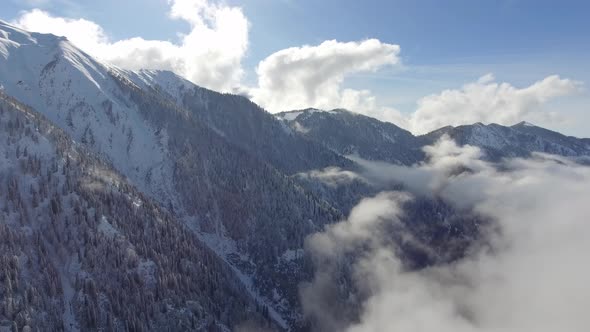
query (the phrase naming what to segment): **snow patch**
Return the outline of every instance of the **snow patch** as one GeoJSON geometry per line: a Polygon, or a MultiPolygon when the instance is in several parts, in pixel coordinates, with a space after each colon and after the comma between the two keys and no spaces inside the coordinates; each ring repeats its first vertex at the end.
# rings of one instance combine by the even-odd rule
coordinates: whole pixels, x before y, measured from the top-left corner
{"type": "Polygon", "coordinates": [[[290,249],[288,250],[286,250],[281,256],[281,258],[285,261],[292,261],[299,258],[303,257],[304,253],[304,250],[302,249],[298,249],[294,250],[290,249]]]}
{"type": "Polygon", "coordinates": [[[293,124],[294,130],[303,134],[305,134],[309,132],[309,129],[300,124],[298,121],[295,121],[293,124]]]}
{"type": "Polygon", "coordinates": [[[108,237],[113,238],[119,235],[121,233],[110,224],[105,216],[102,216],[99,224],[98,225],[98,230],[108,237]]]}
{"type": "Polygon", "coordinates": [[[303,114],[303,111],[297,111],[295,112],[291,112],[285,113],[281,115],[282,119],[289,121],[292,121],[296,119],[299,115],[303,114]]]}

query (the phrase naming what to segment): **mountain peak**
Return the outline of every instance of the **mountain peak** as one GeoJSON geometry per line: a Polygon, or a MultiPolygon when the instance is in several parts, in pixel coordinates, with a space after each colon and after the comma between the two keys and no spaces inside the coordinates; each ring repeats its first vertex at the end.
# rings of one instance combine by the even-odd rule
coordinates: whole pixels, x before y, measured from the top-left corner
{"type": "Polygon", "coordinates": [[[41,45],[48,46],[64,41],[68,41],[66,37],[61,37],[51,34],[47,34],[27,31],[20,28],[5,21],[0,20],[0,48],[5,58],[8,56],[7,51],[9,47],[19,47],[25,45],[33,45],[37,44],[41,45]]]}
{"type": "Polygon", "coordinates": [[[335,113],[344,110],[323,110],[315,108],[306,108],[306,109],[287,111],[275,114],[277,118],[283,120],[292,121],[296,119],[301,115],[304,114],[308,115],[316,113],[330,114],[334,114],[335,113]]]}
{"type": "Polygon", "coordinates": [[[537,127],[537,126],[529,122],[525,121],[522,121],[518,123],[510,127],[537,127]]]}

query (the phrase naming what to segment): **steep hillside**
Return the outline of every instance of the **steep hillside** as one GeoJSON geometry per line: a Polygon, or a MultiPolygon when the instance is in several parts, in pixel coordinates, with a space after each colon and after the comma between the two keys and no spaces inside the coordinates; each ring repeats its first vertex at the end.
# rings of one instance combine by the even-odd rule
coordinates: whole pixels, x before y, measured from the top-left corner
{"type": "Polygon", "coordinates": [[[49,123],[44,117],[0,92],[0,185],[0,233],[3,240],[0,244],[0,299],[0,326],[22,330],[27,326],[34,330],[158,330],[171,328],[177,330],[225,330],[250,319],[263,322],[262,314],[256,312],[257,304],[245,295],[244,288],[232,274],[228,266],[171,215],[133,187],[113,169],[70,139],[63,131],[49,123]]]}
{"type": "Polygon", "coordinates": [[[309,139],[317,142],[342,155],[354,155],[369,160],[379,160],[397,164],[411,165],[423,159],[424,155],[418,140],[409,132],[396,126],[392,123],[384,122],[359,114],[343,110],[322,111],[314,109],[288,112],[278,114],[277,117],[286,123],[292,130],[309,139]]]}
{"type": "Polygon", "coordinates": [[[63,130],[75,141],[104,158],[128,181],[187,226],[229,265],[253,298],[269,304],[271,316],[285,326],[285,321],[273,307],[288,314],[297,303],[297,279],[284,286],[283,273],[294,272],[272,267],[280,263],[283,253],[301,249],[305,237],[339,218],[340,212],[304,189],[286,173],[334,164],[345,166],[353,163],[319,145],[292,134],[277,120],[255,105],[240,97],[220,94],[194,86],[170,73],[145,71],[133,73],[99,63],[76,48],[64,38],[28,32],[1,23],[0,83],[5,93],[34,108],[63,130]],[[175,91],[173,87],[185,87],[186,93],[175,91]],[[208,102],[203,104],[195,100],[196,96],[208,102]]]}
{"type": "Polygon", "coordinates": [[[392,124],[358,114],[343,110],[324,111],[312,109],[281,113],[276,116],[301,136],[320,143],[342,155],[352,155],[368,160],[377,160],[397,164],[410,165],[424,160],[422,147],[434,143],[444,135],[448,135],[461,145],[468,144],[482,148],[488,159],[495,160],[505,157],[526,157],[535,152],[540,152],[570,157],[590,156],[589,140],[571,137],[523,122],[510,127],[493,124],[485,125],[480,123],[455,127],[447,126],[421,136],[416,136],[392,124]]]}
{"type": "Polygon", "coordinates": [[[196,86],[189,82],[169,72],[163,71],[151,71],[143,70],[138,72],[126,72],[126,76],[143,89],[159,94],[163,97],[175,102],[213,130],[233,145],[240,147],[256,158],[267,162],[279,170],[287,174],[330,166],[351,167],[352,163],[314,141],[305,139],[293,132],[273,116],[246,98],[239,95],[223,94],[196,86]]]}
{"type": "Polygon", "coordinates": [[[468,144],[480,147],[486,154],[487,158],[494,160],[505,157],[528,157],[534,152],[539,152],[559,155],[567,157],[573,157],[590,156],[590,146],[587,140],[571,137],[523,122],[510,127],[493,124],[486,125],[479,123],[455,127],[445,127],[422,136],[426,144],[434,142],[444,135],[448,135],[461,145],[468,144]]]}

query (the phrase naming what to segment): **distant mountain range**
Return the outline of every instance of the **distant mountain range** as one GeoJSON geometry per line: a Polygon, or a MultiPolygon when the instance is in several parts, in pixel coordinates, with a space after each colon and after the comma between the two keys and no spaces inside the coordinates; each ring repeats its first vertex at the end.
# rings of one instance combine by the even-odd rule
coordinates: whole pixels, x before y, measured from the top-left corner
{"type": "Polygon", "coordinates": [[[391,123],[384,122],[359,114],[344,110],[321,111],[314,109],[280,113],[276,116],[301,136],[320,143],[326,147],[342,155],[356,155],[364,159],[384,161],[405,165],[409,165],[423,160],[424,155],[421,149],[426,145],[430,145],[446,134],[460,145],[468,144],[479,147],[484,151],[487,159],[492,160],[507,157],[528,157],[533,151],[571,157],[590,156],[590,139],[582,139],[564,135],[524,122],[519,123],[509,127],[496,124],[485,125],[480,123],[455,127],[447,126],[421,136],[414,136],[409,132],[391,123]]]}
{"type": "MultiPolygon", "coordinates": [[[[0,20],[0,238],[0,329],[65,330],[183,330],[226,331],[244,325],[281,330],[306,329],[298,297],[298,284],[312,275],[312,267],[303,250],[305,237],[342,218],[359,198],[376,190],[361,182],[335,189],[302,178],[299,174],[331,167],[354,171],[361,167],[347,156],[411,166],[425,159],[422,149],[446,134],[459,143],[480,146],[490,160],[542,152],[577,158],[590,157],[590,140],[570,137],[525,123],[507,127],[494,124],[446,127],[419,137],[392,124],[343,110],[324,111],[309,109],[272,115],[244,97],[219,93],[197,86],[168,71],[128,71],[95,60],[62,37],[27,32],[0,20]]],[[[459,218],[448,224],[453,211],[442,202],[421,201],[414,206],[414,218],[406,225],[433,245],[444,247],[450,237],[467,239],[477,231],[459,218]],[[431,217],[436,221],[427,227],[419,221],[431,217]]],[[[416,266],[429,265],[442,257],[429,257],[409,247],[407,258],[416,266]]],[[[453,249],[465,247],[462,240],[453,249]]]]}

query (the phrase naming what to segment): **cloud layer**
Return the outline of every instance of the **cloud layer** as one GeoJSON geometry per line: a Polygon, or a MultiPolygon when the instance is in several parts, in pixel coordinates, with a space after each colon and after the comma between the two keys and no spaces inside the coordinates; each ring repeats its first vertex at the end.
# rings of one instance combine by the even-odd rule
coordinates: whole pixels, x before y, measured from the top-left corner
{"type": "MultiPolygon", "coordinates": [[[[585,331],[590,324],[590,318],[584,310],[590,305],[590,288],[586,285],[590,275],[590,267],[585,264],[590,247],[587,238],[590,228],[587,218],[590,212],[587,200],[590,195],[590,169],[559,157],[538,154],[532,159],[511,159],[499,165],[480,161],[477,149],[472,147],[459,147],[446,138],[426,151],[432,159],[427,163],[413,168],[396,166],[389,170],[382,168],[372,170],[388,173],[381,175],[404,183],[415,196],[429,190],[453,205],[473,210],[496,221],[499,231],[484,233],[486,246],[475,245],[466,257],[454,263],[415,271],[406,271],[381,230],[383,224],[397,223],[403,212],[403,203],[411,197],[407,194],[386,192],[362,201],[346,220],[309,239],[308,247],[324,267],[350,252],[356,253],[356,260],[351,263],[355,284],[370,293],[362,304],[360,321],[342,327],[323,306],[320,292],[303,292],[303,304],[322,321],[322,327],[356,332],[373,331],[441,332],[542,331],[585,331]],[[460,168],[468,172],[456,172],[460,168]]],[[[333,270],[321,267],[311,287],[338,283],[329,276],[333,270]]]]}
{"type": "Polygon", "coordinates": [[[249,23],[240,8],[211,3],[205,0],[170,0],[170,18],[183,20],[190,23],[190,33],[182,35],[178,43],[160,40],[146,40],[140,37],[116,41],[110,40],[103,28],[94,22],[88,20],[57,17],[38,9],[25,12],[14,22],[27,30],[65,36],[72,42],[86,52],[100,59],[127,69],[156,69],[171,70],[201,86],[224,91],[232,90],[240,84],[243,73],[241,62],[247,51],[249,23]]]}

